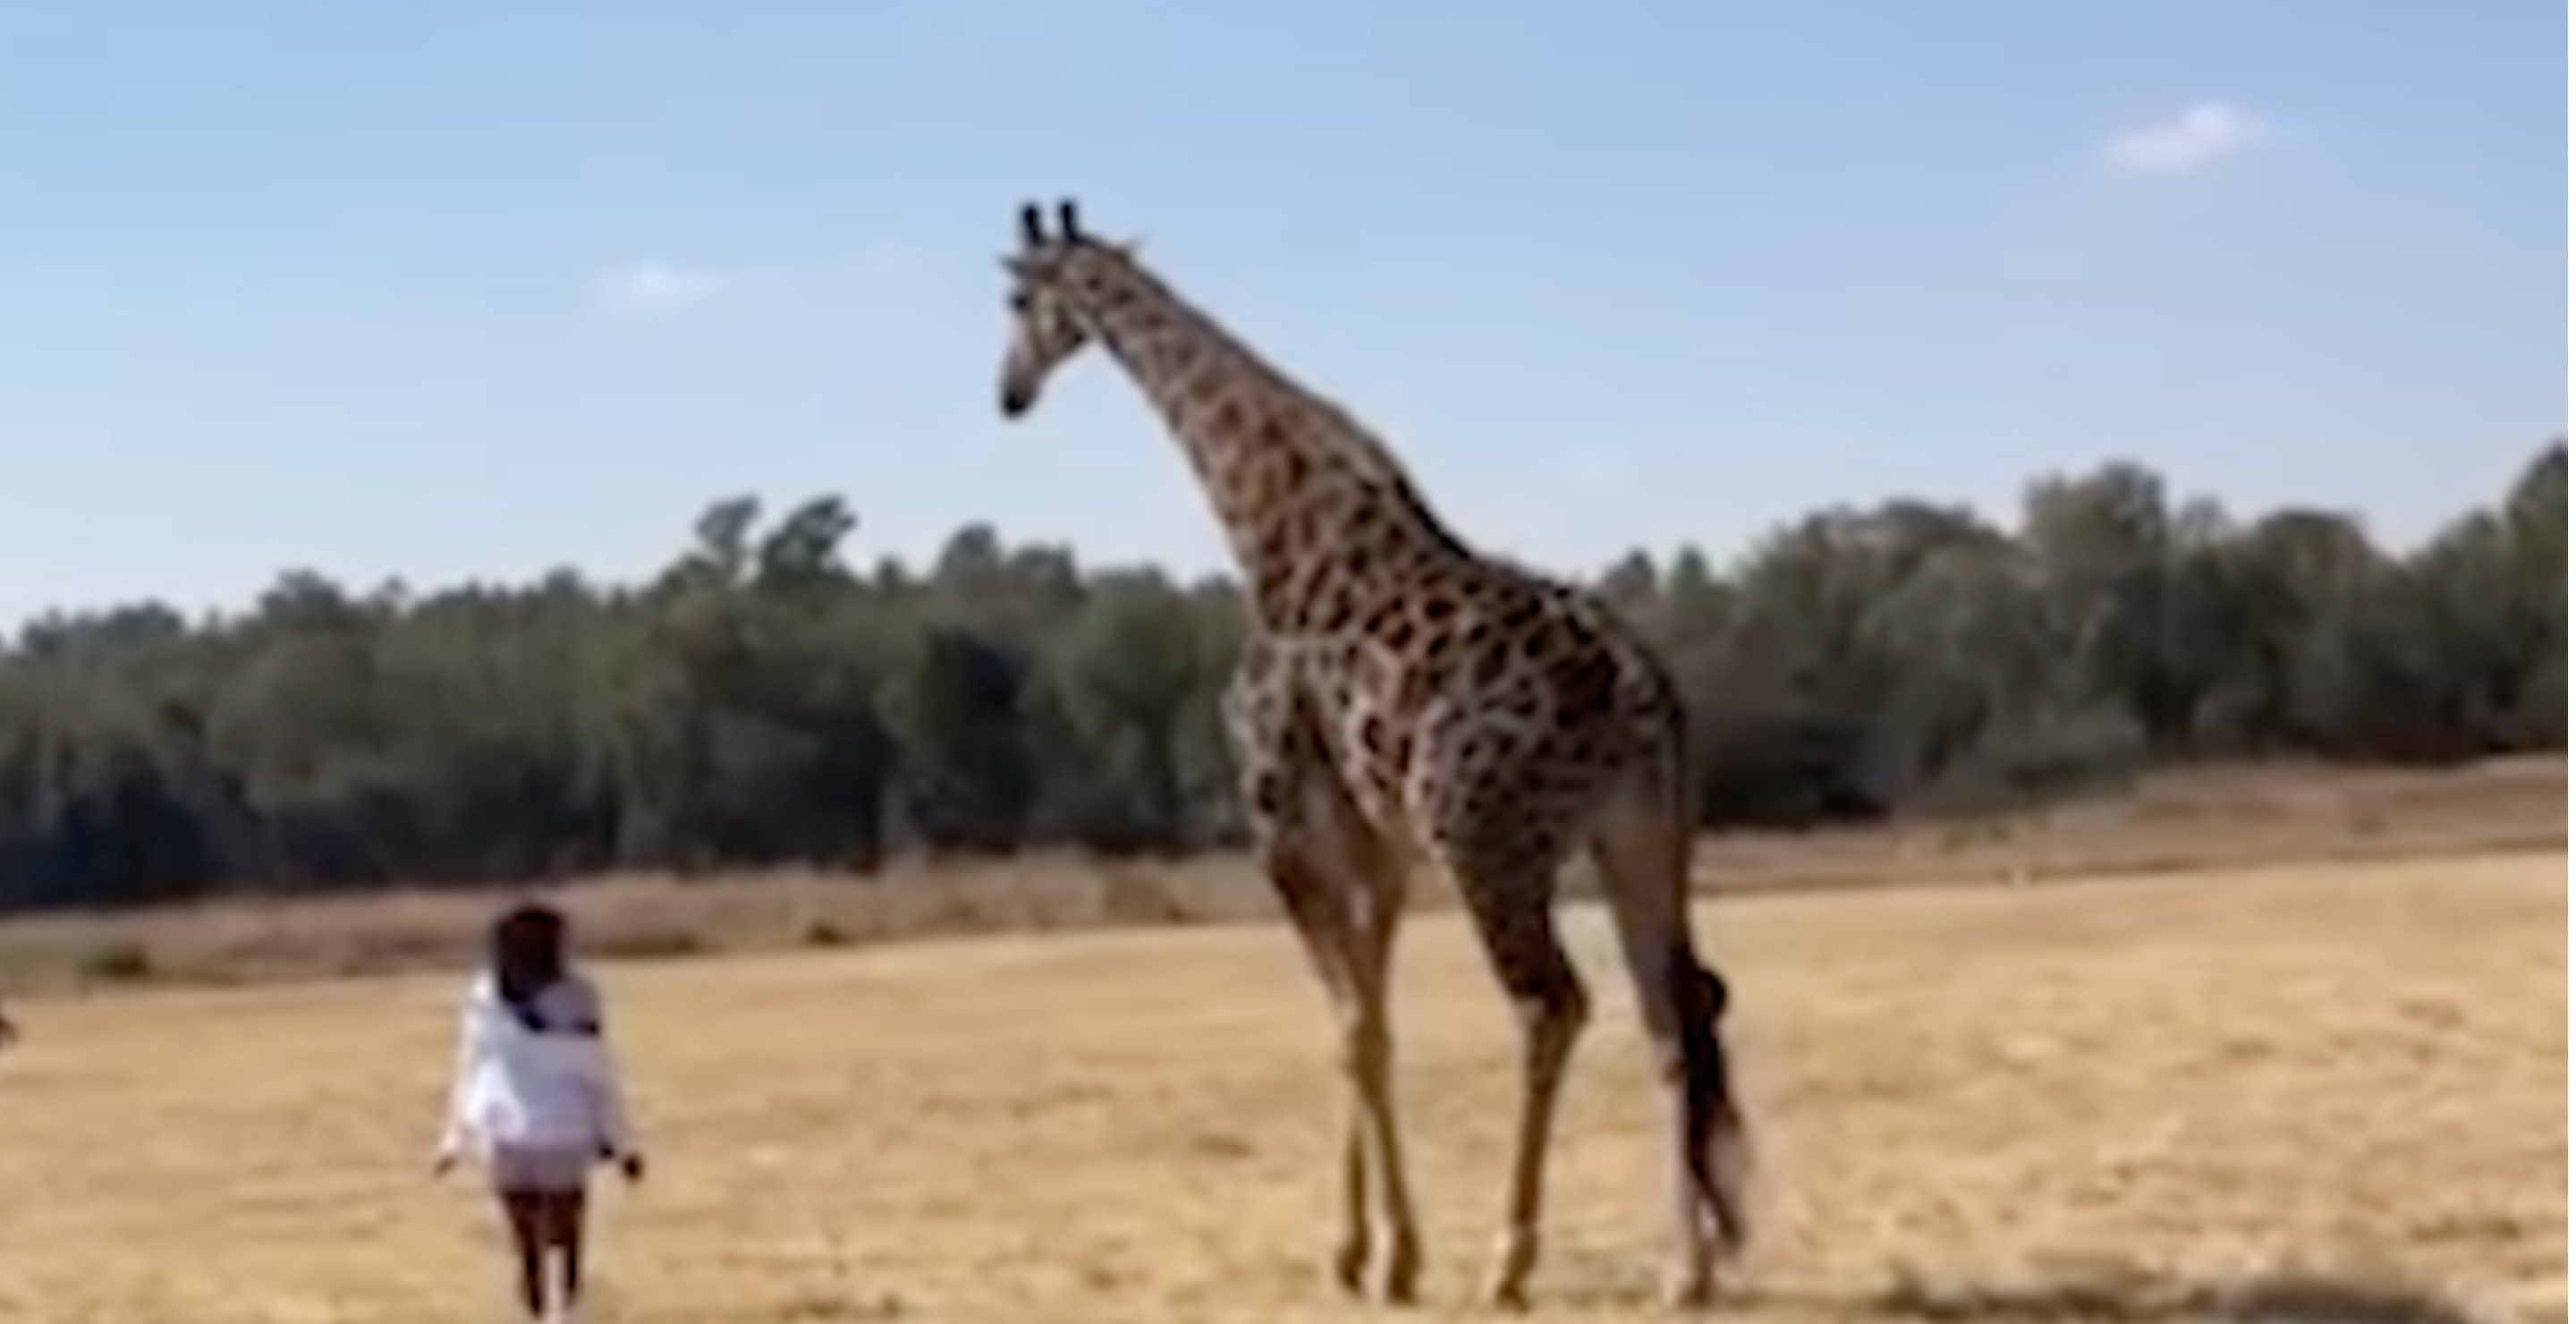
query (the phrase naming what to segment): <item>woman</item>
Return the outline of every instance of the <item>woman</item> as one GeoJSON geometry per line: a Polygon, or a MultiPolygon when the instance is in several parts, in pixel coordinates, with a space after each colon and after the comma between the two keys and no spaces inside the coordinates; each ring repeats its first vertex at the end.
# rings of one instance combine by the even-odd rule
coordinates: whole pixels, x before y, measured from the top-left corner
{"type": "Polygon", "coordinates": [[[645,1164],[634,1142],[618,1074],[603,1034],[601,1002],[593,985],[566,963],[564,918],[550,907],[534,903],[515,906],[497,919],[490,930],[487,968],[478,974],[466,998],[449,1113],[433,1171],[443,1175],[474,1141],[510,1228],[519,1263],[521,1300],[531,1319],[570,1320],[581,1293],[586,1194],[590,1166],[613,1161],[630,1182],[641,1181],[645,1164]],[[549,1253],[556,1270],[555,1314],[547,1315],[549,1253]]]}

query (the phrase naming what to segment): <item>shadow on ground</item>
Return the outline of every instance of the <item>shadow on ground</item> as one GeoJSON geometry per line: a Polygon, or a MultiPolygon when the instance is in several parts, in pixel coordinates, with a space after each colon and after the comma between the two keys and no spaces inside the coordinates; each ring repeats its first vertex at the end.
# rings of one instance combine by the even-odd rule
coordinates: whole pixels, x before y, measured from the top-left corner
{"type": "Polygon", "coordinates": [[[2272,1272],[2222,1280],[2181,1279],[2150,1271],[2110,1270],[2055,1274],[2014,1282],[1937,1282],[1906,1272],[1864,1302],[1870,1313],[1889,1318],[1932,1321],[2105,1321],[2157,1324],[2491,1324],[2485,1318],[2432,1289],[2388,1278],[2303,1272],[2272,1272]]]}

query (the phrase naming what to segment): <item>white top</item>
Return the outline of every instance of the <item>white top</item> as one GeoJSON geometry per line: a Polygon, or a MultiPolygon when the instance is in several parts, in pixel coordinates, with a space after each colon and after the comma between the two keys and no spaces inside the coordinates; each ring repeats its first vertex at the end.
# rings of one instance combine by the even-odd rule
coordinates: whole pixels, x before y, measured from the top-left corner
{"type": "Polygon", "coordinates": [[[597,1029],[597,996],[587,981],[574,974],[544,990],[535,1005],[547,1032],[530,1031],[501,999],[488,971],[470,986],[461,1015],[459,1052],[441,1153],[452,1157],[472,1142],[486,1158],[495,1144],[513,1147],[569,1147],[622,1155],[631,1152],[632,1130],[613,1056],[597,1029]]]}

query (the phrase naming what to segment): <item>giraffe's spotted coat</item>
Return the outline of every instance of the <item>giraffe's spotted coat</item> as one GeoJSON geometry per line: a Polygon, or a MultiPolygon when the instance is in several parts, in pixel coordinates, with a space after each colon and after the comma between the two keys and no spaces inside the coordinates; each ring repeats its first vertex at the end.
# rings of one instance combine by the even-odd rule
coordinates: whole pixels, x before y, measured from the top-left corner
{"type": "Polygon", "coordinates": [[[1428,861],[1452,879],[1524,1024],[1524,1093],[1502,1241],[1488,1295],[1517,1303],[1535,1256],[1543,1154],[1555,1093],[1588,1001],[1556,935],[1551,907],[1559,868],[1579,849],[1594,852],[1650,1032],[1662,1047],[1673,1094],[1677,1296],[1704,1296],[1713,1255],[1742,1234],[1731,1159],[1741,1135],[1716,1027],[1726,988],[1694,955],[1686,914],[1690,830],[1685,713],[1667,674],[1645,643],[1589,596],[1470,549],[1432,510],[1387,445],[1336,404],[1298,385],[1144,268],[1130,249],[1083,235],[1067,203],[1052,235],[1031,207],[1011,258],[1013,334],[999,393],[1007,416],[1032,408],[1052,371],[1093,342],[1118,360],[1183,444],[1245,577],[1251,634],[1224,706],[1257,850],[1340,1013],[1354,1108],[1345,1159],[1346,1221],[1334,1268],[1353,1287],[1367,1254],[1366,1197],[1373,1177],[1389,1297],[1409,1297],[1418,1257],[1391,1097],[1386,966],[1411,866],[1428,861]]]}

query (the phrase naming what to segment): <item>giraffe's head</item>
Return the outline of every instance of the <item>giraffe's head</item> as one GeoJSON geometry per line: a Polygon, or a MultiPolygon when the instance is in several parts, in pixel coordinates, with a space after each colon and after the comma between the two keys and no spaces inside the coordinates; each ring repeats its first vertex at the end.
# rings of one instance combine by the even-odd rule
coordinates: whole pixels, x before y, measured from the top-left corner
{"type": "Polygon", "coordinates": [[[1091,261],[1114,250],[1082,234],[1073,202],[1066,200],[1057,206],[1057,234],[1048,235],[1037,203],[1024,204],[1020,214],[1020,243],[1017,251],[1002,258],[1010,279],[1009,306],[1013,329],[999,379],[999,405],[1004,418],[1017,419],[1035,405],[1050,374],[1091,342],[1092,329],[1077,302],[1078,287],[1091,261]]]}

